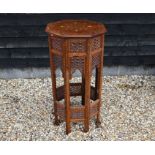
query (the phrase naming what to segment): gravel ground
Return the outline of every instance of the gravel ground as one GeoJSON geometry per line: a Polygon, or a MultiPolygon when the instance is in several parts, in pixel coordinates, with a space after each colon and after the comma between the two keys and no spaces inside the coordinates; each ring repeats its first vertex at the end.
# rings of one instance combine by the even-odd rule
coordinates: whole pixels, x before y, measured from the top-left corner
{"type": "MultiPolygon", "coordinates": [[[[90,131],[86,133],[81,132],[83,125],[82,123],[77,123],[72,124],[72,132],[68,135],[65,134],[65,123],[63,123],[59,126],[53,126],[53,114],[50,112],[53,111],[52,97],[51,78],[39,79],[22,79],[4,80],[0,80],[0,140],[26,140],[30,141],[41,140],[155,140],[155,76],[104,76],[103,79],[104,82],[103,85],[102,106],[101,111],[101,128],[95,128],[94,120],[91,120],[90,127],[90,131]]],[[[76,77],[75,80],[79,80],[76,77]]]]}

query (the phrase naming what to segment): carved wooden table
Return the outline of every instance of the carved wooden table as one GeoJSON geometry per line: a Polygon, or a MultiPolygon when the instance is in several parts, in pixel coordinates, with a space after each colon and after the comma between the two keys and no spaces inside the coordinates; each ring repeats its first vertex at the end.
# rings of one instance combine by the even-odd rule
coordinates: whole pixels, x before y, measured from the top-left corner
{"type": "Polygon", "coordinates": [[[71,132],[71,122],[84,121],[84,130],[86,133],[89,129],[89,124],[90,118],[95,117],[97,126],[100,122],[100,111],[101,101],[102,79],[103,56],[104,40],[104,34],[106,31],[105,26],[101,24],[93,21],[83,20],[64,20],[51,23],[49,23],[46,28],[46,32],[48,33],[48,37],[50,57],[50,63],[52,82],[54,105],[55,124],[59,124],[60,120],[66,120],[66,132],[67,134],[71,132]],[[76,70],[79,70],[81,74],[81,82],[72,82],[73,74],[76,70]],[[62,76],[65,82],[60,86],[57,82],[57,76],[56,72],[59,68],[62,72],[62,76]],[[81,103],[77,106],[73,105],[70,99],[73,96],[81,96],[81,103]],[[95,86],[91,85],[92,75],[93,70],[95,73],[95,86]],[[60,101],[64,99],[64,103],[60,101]]]}

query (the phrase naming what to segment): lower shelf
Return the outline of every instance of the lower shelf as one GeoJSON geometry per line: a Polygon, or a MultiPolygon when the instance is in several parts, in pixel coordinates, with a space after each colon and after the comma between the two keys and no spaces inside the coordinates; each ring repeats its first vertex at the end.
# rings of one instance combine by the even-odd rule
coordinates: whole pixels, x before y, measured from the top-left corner
{"type": "MultiPolygon", "coordinates": [[[[84,116],[85,116],[84,112],[85,110],[85,106],[81,105],[82,106],[71,106],[70,109],[71,114],[70,118],[71,116],[71,121],[74,122],[80,121],[84,121],[84,116]]],[[[91,118],[96,115],[99,111],[98,110],[99,103],[99,99],[96,100],[91,102],[90,105],[89,113],[90,117],[91,118]]],[[[65,120],[66,116],[65,109],[65,104],[63,104],[58,101],[56,102],[57,104],[56,103],[57,107],[57,113],[60,119],[65,120]]]]}

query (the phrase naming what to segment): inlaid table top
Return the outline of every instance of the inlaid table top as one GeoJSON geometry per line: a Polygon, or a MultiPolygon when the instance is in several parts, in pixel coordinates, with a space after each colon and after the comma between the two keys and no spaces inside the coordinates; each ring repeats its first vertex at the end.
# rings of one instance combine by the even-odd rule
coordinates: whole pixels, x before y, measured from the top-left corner
{"type": "Polygon", "coordinates": [[[100,23],[92,21],[86,20],[63,20],[59,21],[50,23],[47,25],[46,30],[47,33],[62,37],[92,37],[97,35],[104,34],[106,31],[106,29],[104,25],[100,23]]]}

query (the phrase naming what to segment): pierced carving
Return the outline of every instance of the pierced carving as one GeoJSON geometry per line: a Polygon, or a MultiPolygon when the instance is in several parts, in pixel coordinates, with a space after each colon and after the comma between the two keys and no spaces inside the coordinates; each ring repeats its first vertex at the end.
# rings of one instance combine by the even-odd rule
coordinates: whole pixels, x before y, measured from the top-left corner
{"type": "Polygon", "coordinates": [[[100,54],[95,54],[97,55],[93,55],[92,58],[92,69],[94,69],[98,64],[99,66],[101,59],[100,61],[101,57],[100,59],[100,54]]]}
{"type": "Polygon", "coordinates": [[[54,53],[53,58],[53,60],[55,68],[59,68],[62,69],[63,64],[62,63],[63,59],[62,61],[62,56],[56,55],[54,53]]]}
{"type": "Polygon", "coordinates": [[[100,37],[96,37],[92,39],[92,44],[91,49],[92,51],[97,49],[101,48],[101,38],[100,37]]]}
{"type": "Polygon", "coordinates": [[[71,118],[74,119],[78,118],[79,119],[83,119],[84,117],[84,111],[77,111],[79,112],[74,111],[76,112],[71,112],[71,118]]]}
{"type": "Polygon", "coordinates": [[[52,40],[52,48],[59,51],[62,51],[63,39],[57,37],[53,37],[52,40]]]}
{"type": "Polygon", "coordinates": [[[70,60],[71,74],[71,75],[78,69],[81,73],[82,75],[84,68],[84,58],[78,57],[72,57],[70,60]]]}
{"type": "Polygon", "coordinates": [[[71,84],[70,89],[71,94],[81,94],[81,87],[82,89],[81,84],[71,84]]]}
{"type": "Polygon", "coordinates": [[[85,52],[86,50],[86,41],[83,39],[77,39],[75,40],[71,40],[70,45],[70,51],[73,52],[85,52]]]}

